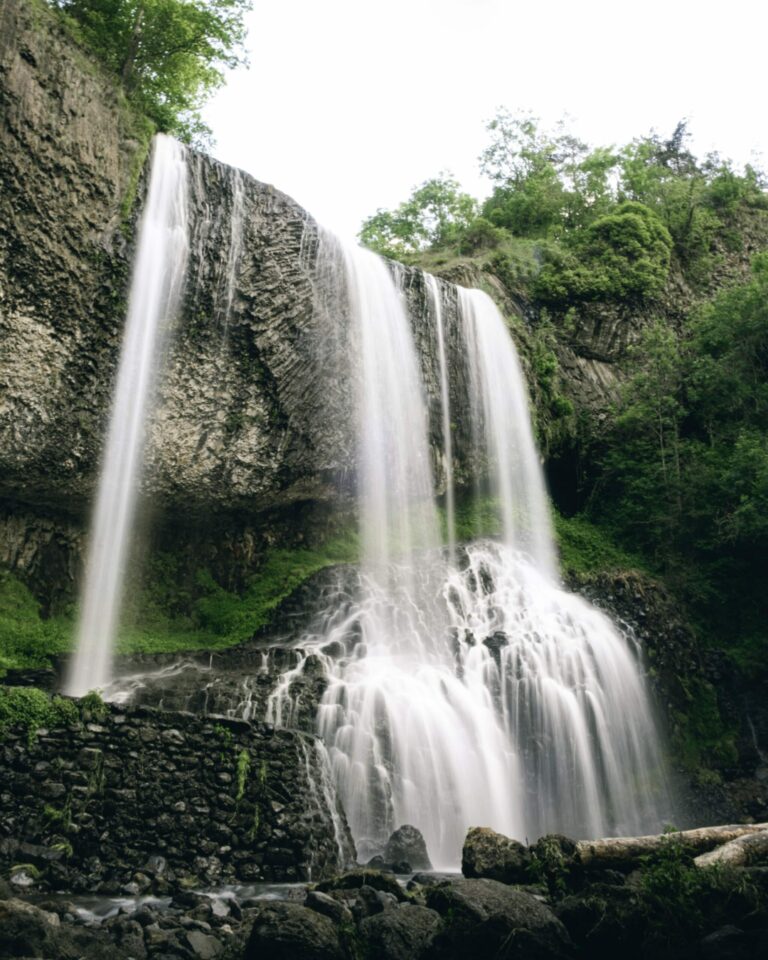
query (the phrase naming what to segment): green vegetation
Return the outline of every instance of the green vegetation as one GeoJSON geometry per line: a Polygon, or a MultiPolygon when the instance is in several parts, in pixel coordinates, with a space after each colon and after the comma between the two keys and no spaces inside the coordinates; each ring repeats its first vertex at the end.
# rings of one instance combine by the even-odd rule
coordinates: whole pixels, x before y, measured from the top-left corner
{"type": "Polygon", "coordinates": [[[456,181],[444,175],[421,186],[393,212],[380,210],[363,224],[359,237],[364,244],[386,255],[415,260],[430,270],[456,257],[479,256],[487,262],[491,251],[500,251],[492,269],[513,292],[523,279],[530,298],[561,316],[580,303],[648,303],[660,297],[672,268],[683,273],[688,283],[706,288],[719,257],[718,248],[739,249],[743,242],[741,227],[745,212],[768,209],[763,174],[751,167],[738,174],[730,163],[712,154],[700,164],[687,148],[689,133],[683,120],[667,141],[652,133],[623,147],[590,147],[568,132],[563,122],[553,131],[543,130],[537,118],[501,110],[488,125],[490,141],[480,158],[481,171],[494,183],[493,193],[481,204],[462,193],[456,181]],[[521,239],[529,242],[534,262],[516,255],[521,239]],[[514,276],[524,263],[523,277],[514,276]]]}
{"type": "Polygon", "coordinates": [[[144,586],[131,599],[126,615],[127,626],[121,633],[118,643],[119,653],[175,651],[224,648],[247,639],[268,621],[273,610],[306,579],[327,566],[356,561],[358,554],[356,535],[347,532],[313,549],[271,549],[265,555],[258,572],[251,576],[241,590],[228,590],[219,584],[208,569],[200,567],[190,575],[183,557],[173,554],[160,554],[151,559],[143,579],[144,586]]]}
{"type": "Polygon", "coordinates": [[[244,796],[251,764],[250,754],[247,749],[243,748],[238,754],[236,766],[236,781],[237,785],[236,796],[236,802],[240,802],[244,796]]]}
{"type": "Polygon", "coordinates": [[[80,40],[119,80],[130,102],[163,130],[189,141],[204,141],[211,134],[199,118],[201,105],[224,81],[224,70],[244,63],[243,44],[245,37],[244,16],[251,8],[251,0],[49,0],[63,14],[80,40]]]}
{"type": "Polygon", "coordinates": [[[639,889],[642,897],[649,945],[655,942],[662,951],[662,956],[677,955],[676,950],[698,940],[708,932],[737,919],[749,917],[765,907],[765,897],[745,871],[720,867],[701,869],[694,866],[692,857],[684,842],[672,831],[668,841],[659,852],[644,859],[639,881],[639,889]]]}
{"type": "Polygon", "coordinates": [[[40,606],[27,587],[7,571],[0,569],[0,675],[10,668],[37,667],[45,663],[48,657],[64,653],[69,649],[71,641],[71,627],[67,617],[59,617],[43,620],[40,613],[40,606]]]}
{"type": "Polygon", "coordinates": [[[474,223],[474,243],[479,241],[477,222],[472,220],[476,211],[476,203],[469,195],[460,192],[458,183],[447,173],[441,173],[438,177],[427,181],[414,189],[410,198],[393,211],[379,210],[364,222],[359,235],[363,244],[389,257],[405,261],[423,249],[455,243],[461,236],[464,243],[472,243],[466,237],[467,228],[474,223]]]}
{"type": "Polygon", "coordinates": [[[44,727],[70,724],[80,721],[80,713],[74,702],[58,696],[51,697],[41,690],[31,687],[10,687],[0,686],[0,741],[7,729],[19,726],[26,728],[30,744],[36,739],[37,730],[44,727]]]}
{"type": "Polygon", "coordinates": [[[596,573],[646,569],[646,565],[642,559],[620,548],[605,529],[593,523],[583,515],[565,517],[554,510],[554,522],[562,569],[565,574],[592,574],[596,573]]]}
{"type": "Polygon", "coordinates": [[[689,602],[709,634],[726,639],[744,665],[768,665],[764,633],[766,614],[764,559],[768,553],[768,253],[755,257],[751,279],[722,292],[712,301],[697,309],[678,330],[661,320],[650,326],[630,360],[632,372],[601,458],[602,474],[592,493],[589,512],[607,524],[622,544],[647,556],[689,602]]]}
{"type": "MultiPolygon", "coordinates": [[[[178,554],[157,554],[151,557],[139,583],[129,593],[124,625],[118,640],[118,652],[125,654],[224,648],[247,639],[268,621],[273,610],[308,577],[330,565],[356,561],[358,554],[356,534],[347,531],[313,548],[289,549],[274,548],[266,552],[259,569],[248,579],[242,590],[229,590],[220,585],[207,568],[188,569],[186,559],[178,554]]],[[[52,658],[68,652],[72,645],[75,611],[69,607],[65,614],[46,620],[41,617],[39,605],[27,587],[9,572],[0,570],[0,675],[10,668],[34,668],[45,666],[52,658]]]]}

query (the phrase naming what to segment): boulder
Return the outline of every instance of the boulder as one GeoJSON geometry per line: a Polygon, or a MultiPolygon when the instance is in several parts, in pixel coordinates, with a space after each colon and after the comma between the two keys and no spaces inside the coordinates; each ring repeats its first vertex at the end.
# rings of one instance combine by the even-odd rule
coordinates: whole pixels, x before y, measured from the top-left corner
{"type": "Polygon", "coordinates": [[[286,902],[262,902],[255,911],[254,922],[243,956],[243,960],[347,960],[336,927],[330,919],[302,905],[286,902]]]}
{"type": "Polygon", "coordinates": [[[530,882],[529,869],[531,858],[528,848],[517,841],[484,827],[474,827],[468,831],[462,851],[462,872],[466,878],[487,878],[509,884],[530,882]]]}
{"type": "Polygon", "coordinates": [[[405,823],[393,832],[388,841],[383,855],[386,862],[393,865],[404,863],[409,864],[412,870],[432,870],[432,865],[428,855],[426,844],[422,833],[414,826],[405,823]]]}
{"type": "Polygon", "coordinates": [[[395,909],[386,911],[367,918],[360,924],[360,933],[365,945],[365,955],[368,960],[418,960],[426,955],[444,924],[440,916],[435,910],[416,905],[404,904],[395,909]]]}
{"type": "Polygon", "coordinates": [[[407,896],[395,877],[391,874],[372,870],[363,869],[361,870],[351,871],[318,884],[317,889],[322,892],[329,892],[335,890],[352,890],[367,886],[385,893],[390,893],[400,902],[407,900],[407,896]]]}
{"type": "Polygon", "coordinates": [[[427,890],[427,906],[440,914],[448,926],[435,938],[434,955],[443,960],[457,960],[468,957],[501,960],[559,960],[572,955],[572,945],[566,929],[549,908],[529,894],[494,880],[482,879],[464,879],[433,887],[427,890]]]}
{"type": "Polygon", "coordinates": [[[18,899],[0,901],[0,957],[33,957],[48,960],[64,960],[80,956],[82,952],[74,945],[69,931],[63,928],[60,919],[55,913],[49,912],[18,899]]]}

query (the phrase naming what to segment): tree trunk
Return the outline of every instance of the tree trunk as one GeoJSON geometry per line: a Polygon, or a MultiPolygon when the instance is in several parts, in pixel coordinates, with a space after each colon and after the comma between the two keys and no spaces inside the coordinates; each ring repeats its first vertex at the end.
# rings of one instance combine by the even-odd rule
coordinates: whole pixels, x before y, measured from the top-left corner
{"type": "Polygon", "coordinates": [[[717,866],[741,867],[764,861],[768,855],[768,828],[760,832],[741,836],[695,858],[694,863],[697,867],[703,868],[717,866]]]}
{"type": "Polygon", "coordinates": [[[136,58],[139,48],[143,23],[145,7],[143,0],[137,6],[131,38],[127,48],[125,57],[120,72],[121,80],[126,91],[130,91],[132,83],[136,58]]]}
{"type": "Polygon", "coordinates": [[[583,865],[593,867],[627,866],[639,862],[642,857],[659,852],[672,842],[683,844],[692,853],[704,854],[716,847],[733,842],[743,837],[765,834],[764,838],[768,843],[768,823],[755,824],[740,824],[701,828],[664,834],[629,838],[609,838],[577,842],[577,856],[583,865]]]}

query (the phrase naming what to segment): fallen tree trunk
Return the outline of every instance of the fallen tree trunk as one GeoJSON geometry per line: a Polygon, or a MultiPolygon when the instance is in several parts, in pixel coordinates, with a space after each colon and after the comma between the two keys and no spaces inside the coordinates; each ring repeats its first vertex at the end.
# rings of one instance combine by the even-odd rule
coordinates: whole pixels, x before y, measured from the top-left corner
{"type": "Polygon", "coordinates": [[[743,835],[696,857],[693,863],[698,867],[703,868],[717,866],[741,867],[758,863],[768,857],[768,828],[760,832],[743,835]]]}
{"type": "Polygon", "coordinates": [[[577,857],[581,864],[588,867],[600,867],[625,866],[639,861],[643,857],[658,852],[671,842],[681,842],[692,853],[703,854],[746,837],[764,834],[768,839],[768,823],[755,824],[739,824],[700,828],[656,835],[624,838],[608,838],[576,842],[577,857]]]}

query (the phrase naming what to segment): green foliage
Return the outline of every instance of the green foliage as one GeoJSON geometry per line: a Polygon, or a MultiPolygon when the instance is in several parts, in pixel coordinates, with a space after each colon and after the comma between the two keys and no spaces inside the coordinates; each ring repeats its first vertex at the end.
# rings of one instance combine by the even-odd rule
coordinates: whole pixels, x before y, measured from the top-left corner
{"type": "Polygon", "coordinates": [[[380,254],[397,259],[405,260],[424,249],[455,243],[475,218],[476,203],[470,196],[460,191],[459,184],[450,174],[443,172],[437,177],[426,181],[414,190],[408,200],[401,204],[393,211],[379,210],[363,223],[359,235],[362,244],[380,254]]]}
{"type": "Polygon", "coordinates": [[[641,559],[622,549],[617,545],[606,530],[596,525],[584,516],[579,515],[567,518],[555,511],[553,515],[555,531],[563,571],[568,574],[587,574],[644,569],[644,564],[641,559]]]}
{"type": "Polygon", "coordinates": [[[649,946],[655,942],[663,951],[663,955],[677,955],[676,950],[693,942],[725,923],[738,923],[741,919],[752,915],[763,906],[763,898],[753,881],[742,871],[720,867],[698,868],[694,866],[691,852],[677,834],[670,833],[667,841],[659,852],[644,858],[640,878],[640,888],[647,927],[647,942],[649,946]]]}
{"type": "Polygon", "coordinates": [[[637,202],[626,202],[617,206],[614,211],[599,218],[583,230],[574,233],[568,247],[560,249],[544,266],[534,285],[534,294],[542,302],[561,306],[580,301],[617,301],[634,302],[657,297],[665,285],[669,271],[672,242],[667,230],[656,215],[647,207],[637,202]]]}
{"type": "Polygon", "coordinates": [[[29,744],[36,740],[38,730],[44,727],[68,725],[79,721],[80,715],[74,703],[59,696],[51,697],[43,691],[33,687],[11,687],[1,686],[0,691],[0,741],[8,730],[20,727],[26,729],[29,744]]]}
{"type": "Polygon", "coordinates": [[[247,639],[267,622],[273,610],[297,587],[311,575],[330,565],[355,561],[358,556],[357,534],[349,530],[314,548],[286,549],[273,548],[265,554],[258,572],[249,578],[242,590],[228,590],[217,581],[209,569],[200,567],[190,575],[183,557],[175,554],[157,554],[149,562],[142,589],[137,589],[131,604],[133,625],[121,630],[117,649],[122,653],[224,648],[247,639]]]}
{"type": "Polygon", "coordinates": [[[591,150],[567,130],[563,121],[552,131],[541,130],[539,119],[523,114],[515,115],[502,108],[487,126],[492,140],[480,157],[481,169],[497,186],[483,208],[483,215],[496,225],[506,228],[516,235],[531,237],[560,236],[565,229],[583,227],[612,206],[611,175],[618,162],[618,157],[610,147],[591,150]]]}
{"type": "MultiPolygon", "coordinates": [[[[768,645],[765,641],[766,606],[764,557],[768,556],[768,255],[756,257],[751,280],[727,290],[696,311],[680,332],[660,321],[650,326],[630,360],[631,374],[610,433],[605,436],[600,477],[591,494],[587,514],[605,524],[627,549],[640,553],[651,567],[661,572],[690,608],[704,640],[726,647],[736,666],[756,676],[768,668],[768,645]]],[[[675,749],[689,768],[732,766],[735,760],[734,732],[723,722],[715,689],[705,682],[684,681],[687,706],[675,720],[675,749]]]]}
{"type": "Polygon", "coordinates": [[[720,768],[732,766],[737,760],[736,731],[728,727],[722,719],[714,687],[708,682],[696,677],[679,677],[687,702],[683,711],[676,711],[672,717],[673,751],[687,769],[700,775],[711,767],[720,768]]]}
{"type": "Polygon", "coordinates": [[[69,649],[71,638],[71,628],[64,618],[42,620],[39,604],[25,585],[8,571],[0,568],[0,675],[10,668],[38,667],[44,664],[49,656],[64,653],[69,649]]]}
{"type": "Polygon", "coordinates": [[[508,236],[507,231],[497,227],[483,217],[477,217],[468,224],[459,237],[458,248],[459,255],[472,255],[484,250],[496,249],[508,236]]]}
{"type": "Polygon", "coordinates": [[[236,766],[236,781],[237,785],[236,796],[236,801],[239,803],[244,797],[248,777],[251,765],[251,760],[250,755],[247,749],[243,748],[238,754],[236,766]]]}
{"type": "Polygon", "coordinates": [[[201,121],[199,110],[205,99],[223,83],[225,69],[245,62],[242,49],[245,36],[244,15],[250,8],[251,0],[51,0],[75,25],[84,42],[121,82],[130,101],[154,121],[160,129],[189,140],[205,139],[210,133],[201,121]]]}
{"type": "Polygon", "coordinates": [[[527,872],[532,883],[545,885],[551,897],[558,898],[566,894],[570,875],[570,865],[565,855],[560,838],[555,835],[547,835],[540,838],[531,848],[531,859],[527,867],[527,872]]]}
{"type": "Polygon", "coordinates": [[[78,700],[78,704],[82,715],[85,720],[92,722],[101,722],[108,717],[109,709],[97,691],[91,691],[78,700]]]}

